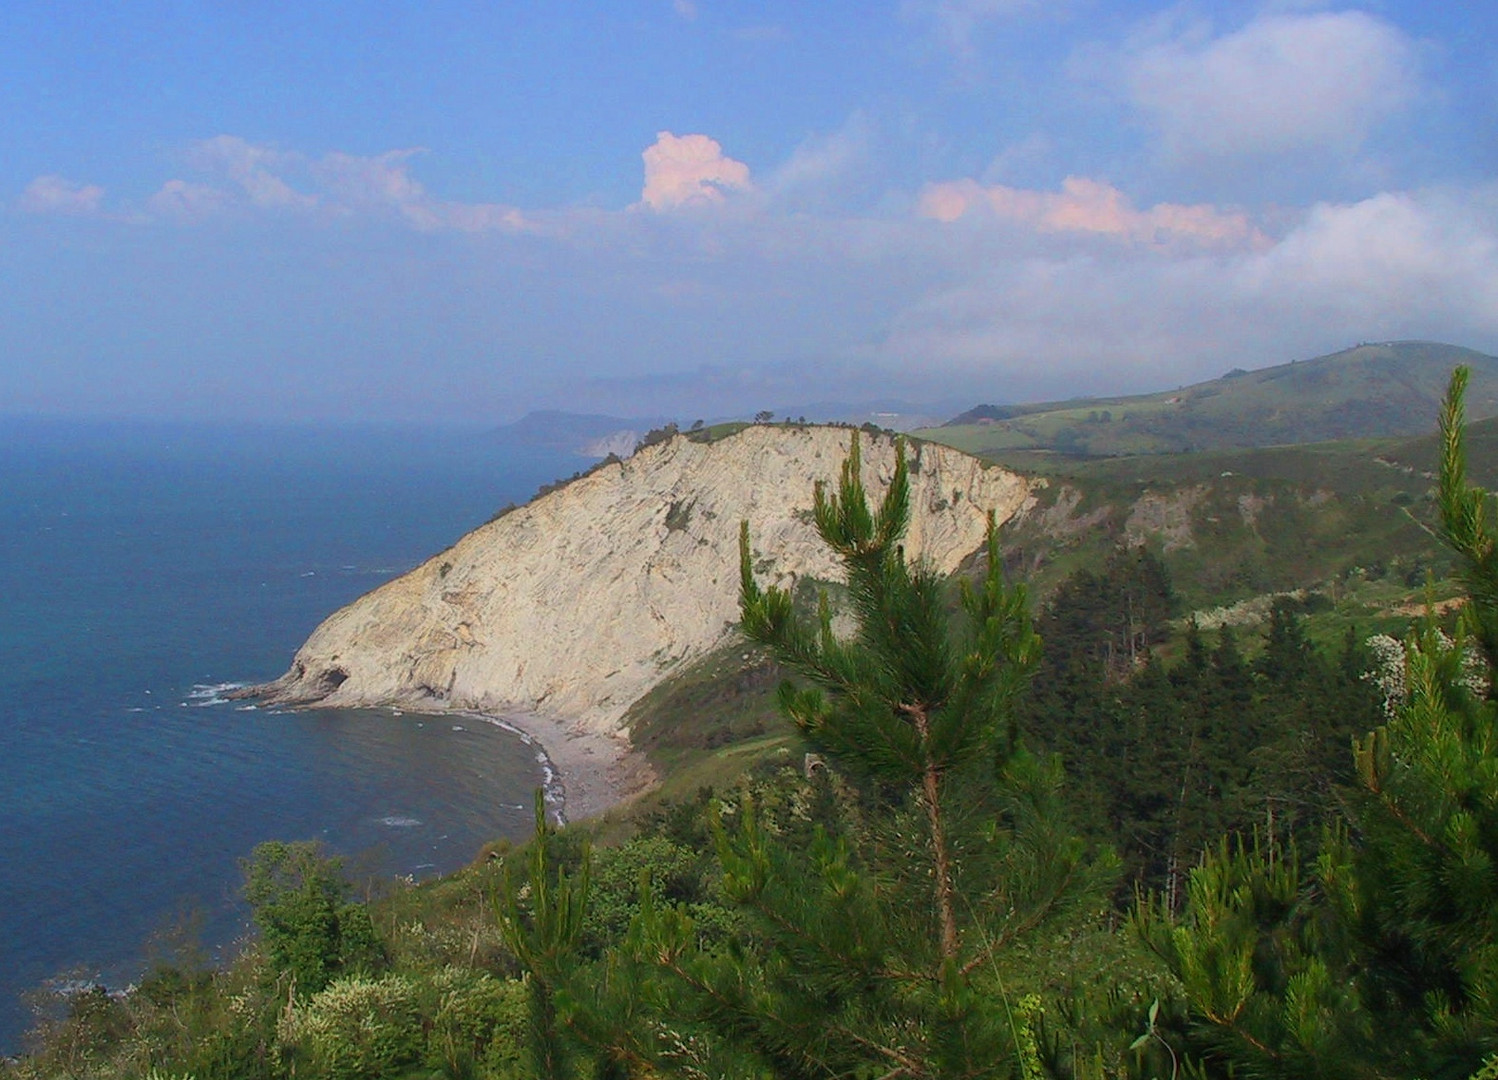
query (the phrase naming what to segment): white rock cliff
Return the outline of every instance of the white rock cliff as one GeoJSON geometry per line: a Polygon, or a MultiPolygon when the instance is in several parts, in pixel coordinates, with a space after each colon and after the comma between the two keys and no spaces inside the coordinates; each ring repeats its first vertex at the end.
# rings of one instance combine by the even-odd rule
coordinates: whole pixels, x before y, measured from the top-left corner
{"type": "MultiPolygon", "coordinates": [[[[804,576],[833,581],[841,575],[809,519],[815,481],[834,481],[851,443],[848,429],[757,425],[710,444],[679,436],[608,465],[468,533],[451,548],[330,616],[300,648],[288,673],[259,691],[277,702],[345,707],[387,704],[499,711],[522,708],[565,720],[578,730],[613,735],[630,705],[658,683],[726,638],[737,620],[738,526],[747,519],[762,579],[785,584],[804,576]]],[[[906,550],[948,573],[981,546],[990,509],[1002,524],[1032,500],[1028,480],[946,447],[923,443],[910,449],[913,515],[906,550]]],[[[893,441],[863,434],[864,484],[877,499],[894,467],[893,441]]]]}

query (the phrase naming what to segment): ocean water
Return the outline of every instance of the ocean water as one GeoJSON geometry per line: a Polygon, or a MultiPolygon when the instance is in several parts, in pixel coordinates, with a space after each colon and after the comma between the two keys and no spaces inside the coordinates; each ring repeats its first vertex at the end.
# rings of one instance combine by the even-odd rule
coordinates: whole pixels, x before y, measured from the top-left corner
{"type": "Polygon", "coordinates": [[[29,1015],[20,997],[47,979],[74,973],[120,985],[138,973],[149,939],[188,917],[200,926],[204,945],[221,956],[246,930],[237,862],[262,840],[314,838],[384,873],[431,875],[466,864],[486,841],[529,833],[531,794],[543,778],[536,748],[502,727],[467,718],[402,715],[387,710],[275,712],[224,699],[225,688],[276,677],[322,617],[448,545],[504,505],[585,464],[580,458],[503,446],[485,434],[366,428],[340,430],[0,419],[0,1051],[14,1051],[29,1015]]]}

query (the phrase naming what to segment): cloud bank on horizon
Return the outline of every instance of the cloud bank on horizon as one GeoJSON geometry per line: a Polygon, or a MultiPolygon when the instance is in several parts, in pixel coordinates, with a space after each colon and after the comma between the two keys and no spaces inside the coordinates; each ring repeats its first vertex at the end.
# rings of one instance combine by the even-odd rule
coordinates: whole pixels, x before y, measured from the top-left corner
{"type": "Polygon", "coordinates": [[[1498,352],[1498,13],[1433,11],[1418,5],[1174,5],[1151,12],[1115,1],[913,0],[886,6],[762,7],[670,0],[520,17],[441,5],[427,22],[366,15],[362,5],[321,4],[302,20],[202,10],[184,23],[149,5],[62,15],[29,0],[0,15],[0,54],[22,76],[0,86],[0,107],[21,121],[0,174],[0,355],[0,412],[500,420],[537,405],[622,413],[714,415],[822,399],[975,402],[1153,389],[1333,350],[1364,340],[1426,337],[1498,352]]]}

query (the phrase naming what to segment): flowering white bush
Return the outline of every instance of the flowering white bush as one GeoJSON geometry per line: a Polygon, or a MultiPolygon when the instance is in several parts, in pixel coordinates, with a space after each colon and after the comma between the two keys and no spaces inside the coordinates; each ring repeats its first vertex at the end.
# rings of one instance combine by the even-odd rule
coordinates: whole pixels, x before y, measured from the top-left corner
{"type": "Polygon", "coordinates": [[[1397,708],[1407,700],[1408,693],[1406,679],[1406,656],[1404,643],[1388,634],[1377,634],[1367,639],[1367,645],[1372,655],[1373,668],[1363,674],[1362,678],[1375,684],[1383,697],[1383,710],[1386,717],[1392,718],[1397,708]]]}
{"type": "MultiPolygon", "coordinates": [[[[1390,719],[1409,699],[1408,671],[1411,654],[1420,647],[1418,638],[1403,642],[1387,634],[1379,634],[1368,638],[1367,644],[1373,656],[1374,667],[1362,676],[1377,686],[1383,697],[1383,711],[1390,719]]],[[[1461,648],[1459,685],[1476,697],[1485,696],[1488,690],[1487,666],[1472,644],[1464,641],[1460,646],[1438,628],[1431,636],[1441,656],[1449,656],[1455,649],[1461,648]]]]}

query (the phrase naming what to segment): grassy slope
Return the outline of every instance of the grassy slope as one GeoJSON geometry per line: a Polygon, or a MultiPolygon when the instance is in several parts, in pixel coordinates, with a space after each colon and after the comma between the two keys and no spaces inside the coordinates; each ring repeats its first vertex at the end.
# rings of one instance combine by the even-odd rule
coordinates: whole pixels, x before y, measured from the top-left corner
{"type": "Polygon", "coordinates": [[[723,779],[714,775],[716,762],[723,762],[730,774],[746,743],[768,751],[786,744],[793,731],[774,706],[774,691],[782,676],[758,649],[731,639],[640,699],[626,716],[634,746],[648,754],[663,778],[663,787],[671,797],[689,796],[696,787],[723,779]]]}
{"type": "Polygon", "coordinates": [[[1317,359],[1229,375],[1209,382],[1155,394],[973,410],[944,427],[922,430],[916,434],[981,456],[1027,449],[1047,449],[1092,456],[1168,453],[1368,437],[1410,435],[1430,431],[1452,367],[1462,363],[1474,373],[1467,406],[1472,417],[1498,416],[1498,358],[1454,346],[1420,342],[1400,342],[1361,346],[1317,359]],[[1001,413],[1002,417],[980,423],[977,413],[1001,413]]]}

